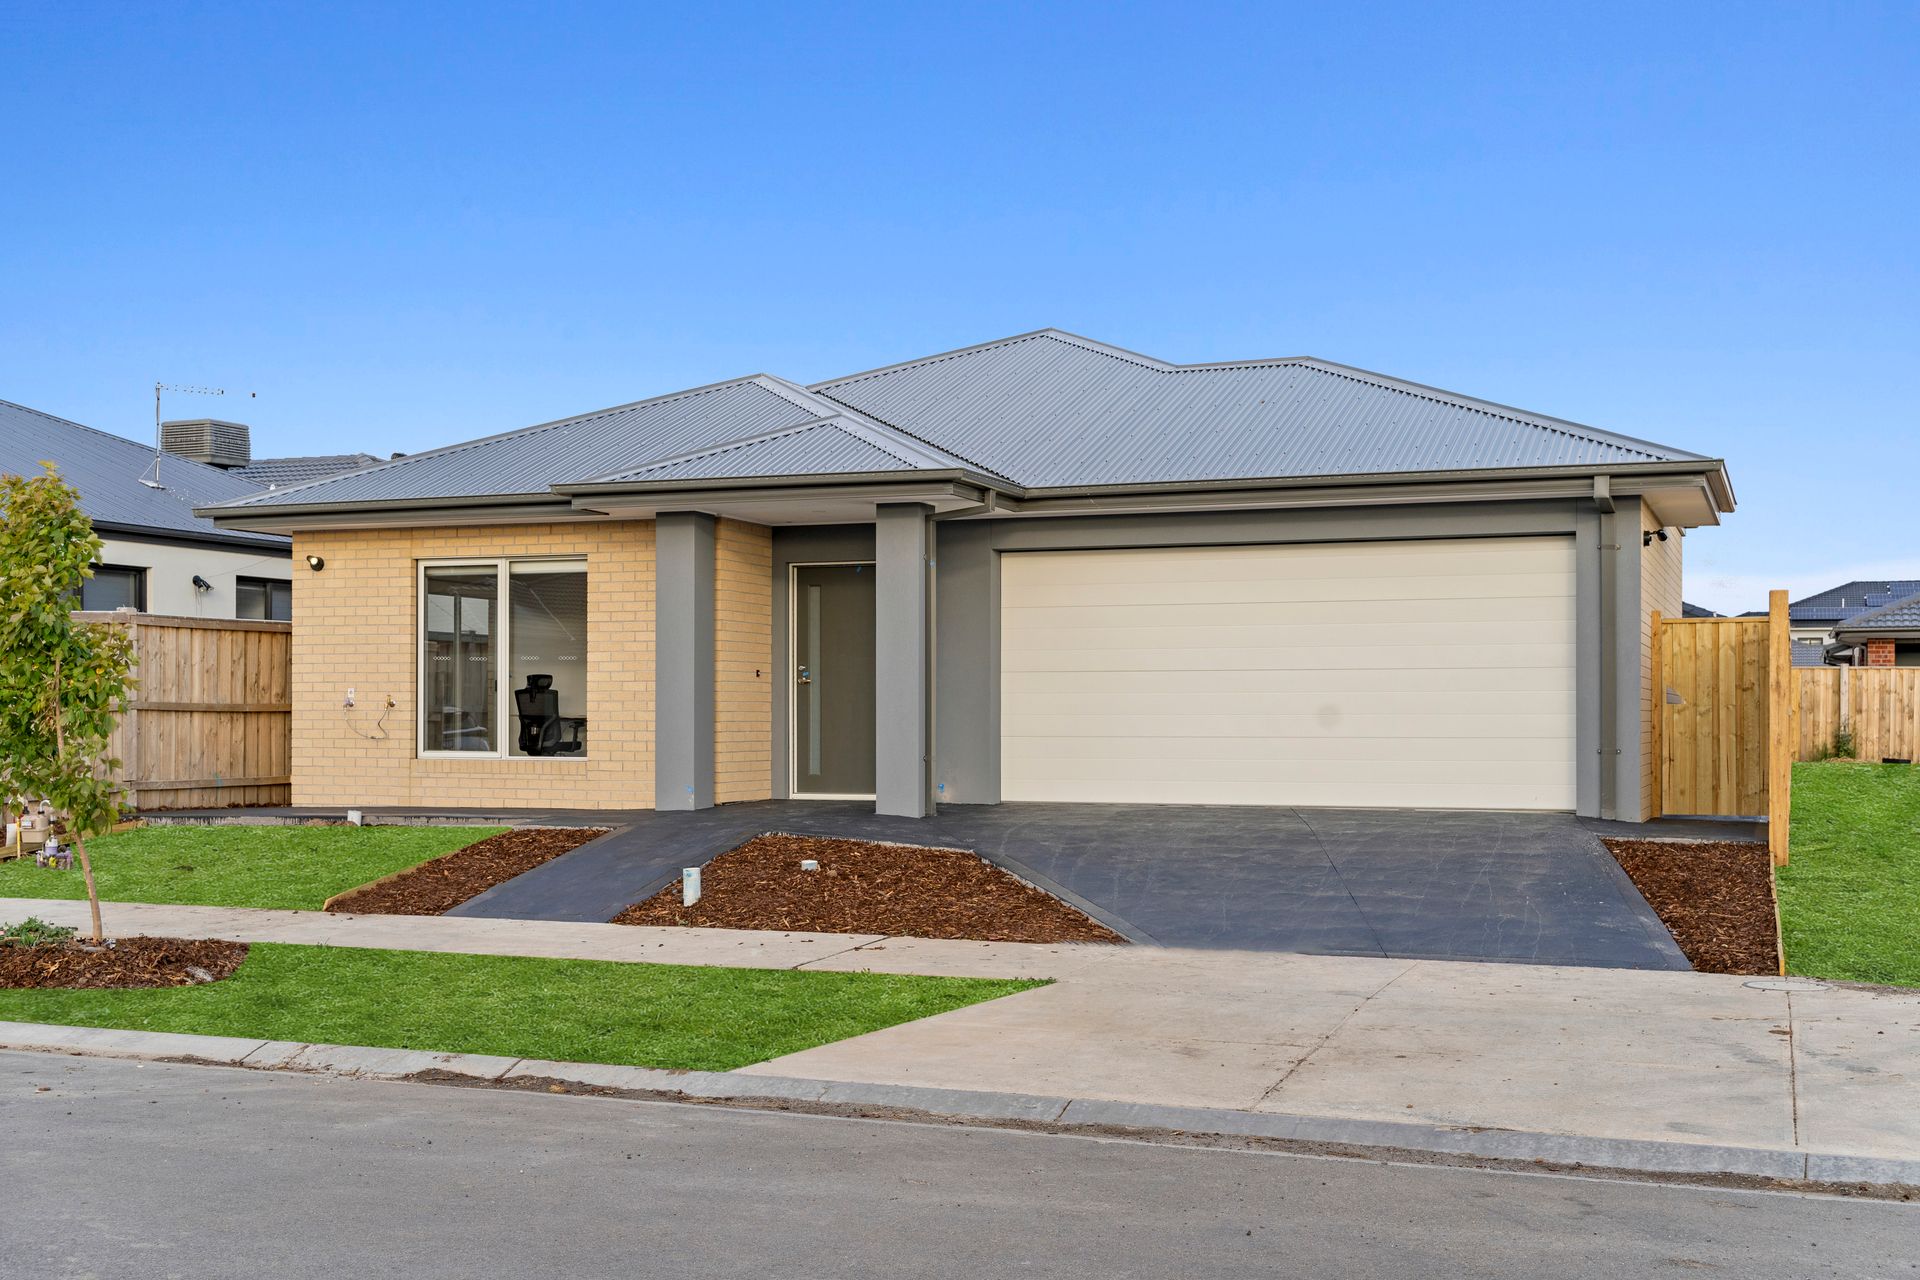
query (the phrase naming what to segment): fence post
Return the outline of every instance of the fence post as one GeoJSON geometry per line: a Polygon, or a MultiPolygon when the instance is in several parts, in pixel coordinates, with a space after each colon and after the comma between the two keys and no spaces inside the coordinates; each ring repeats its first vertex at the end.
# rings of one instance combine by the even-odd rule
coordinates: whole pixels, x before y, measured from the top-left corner
{"type": "Polygon", "coordinates": [[[1650,622],[1650,717],[1651,783],[1647,819],[1661,818],[1664,813],[1665,761],[1665,741],[1664,722],[1666,713],[1662,626],[1663,618],[1660,610],[1653,610],[1650,622]]]}
{"type": "Polygon", "coordinates": [[[1767,654],[1768,670],[1768,841],[1772,864],[1786,866],[1789,860],[1792,766],[1798,741],[1793,722],[1793,699],[1787,591],[1778,589],[1770,593],[1767,654]]]}

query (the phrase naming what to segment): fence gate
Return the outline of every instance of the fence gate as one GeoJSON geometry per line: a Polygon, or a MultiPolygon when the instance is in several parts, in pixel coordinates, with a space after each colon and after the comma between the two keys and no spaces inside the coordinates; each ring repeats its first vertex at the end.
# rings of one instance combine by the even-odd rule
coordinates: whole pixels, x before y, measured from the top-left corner
{"type": "Polygon", "coordinates": [[[1654,731],[1659,783],[1657,812],[1669,815],[1767,817],[1776,861],[1785,861],[1791,764],[1798,747],[1794,710],[1798,685],[1791,677],[1785,592],[1774,592],[1769,616],[1756,618],[1666,619],[1655,613],[1650,638],[1651,686],[1656,705],[1654,731]]]}

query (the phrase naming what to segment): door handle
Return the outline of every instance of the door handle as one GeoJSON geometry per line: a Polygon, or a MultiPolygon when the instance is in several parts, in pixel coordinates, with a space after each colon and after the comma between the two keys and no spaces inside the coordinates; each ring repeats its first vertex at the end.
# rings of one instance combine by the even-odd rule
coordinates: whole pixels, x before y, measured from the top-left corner
{"type": "Polygon", "coordinates": [[[807,685],[813,683],[813,679],[807,667],[803,665],[798,670],[796,678],[796,683],[803,685],[807,685]]]}

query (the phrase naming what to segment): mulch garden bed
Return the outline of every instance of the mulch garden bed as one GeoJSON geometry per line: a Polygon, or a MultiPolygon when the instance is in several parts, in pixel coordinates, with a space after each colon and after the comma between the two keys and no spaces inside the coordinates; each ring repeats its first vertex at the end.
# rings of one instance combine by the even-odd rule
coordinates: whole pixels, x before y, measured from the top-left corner
{"type": "Polygon", "coordinates": [[[479,894],[605,834],[607,829],[583,828],[515,828],[333,898],[324,907],[329,912],[361,914],[439,915],[479,894]]]}
{"type": "Polygon", "coordinates": [[[691,908],[681,906],[682,889],[677,883],[615,917],[619,924],[895,935],[929,938],[1042,943],[1069,942],[1123,943],[1125,939],[1065,903],[969,852],[875,843],[857,840],[768,834],[712,859],[702,870],[702,898],[691,908]],[[818,871],[802,871],[802,859],[817,860],[818,871]]]}
{"type": "Polygon", "coordinates": [[[96,948],[80,942],[48,943],[32,946],[0,945],[0,988],[143,988],[193,985],[228,978],[247,955],[247,944],[225,941],[137,936],[117,939],[113,945],[96,948]]]}
{"type": "Polygon", "coordinates": [[[1606,845],[1662,920],[1697,972],[1777,976],[1779,962],[1770,855],[1765,844],[1711,841],[1691,842],[1608,839],[1606,845]]]}

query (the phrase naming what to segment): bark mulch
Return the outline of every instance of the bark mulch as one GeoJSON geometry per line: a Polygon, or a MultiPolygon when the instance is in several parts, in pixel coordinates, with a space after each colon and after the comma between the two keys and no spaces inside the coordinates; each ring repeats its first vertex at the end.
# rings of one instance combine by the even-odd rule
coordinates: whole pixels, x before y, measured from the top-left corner
{"type": "Polygon", "coordinates": [[[988,941],[1121,943],[1126,940],[1072,907],[969,852],[875,843],[857,840],[771,834],[758,837],[710,861],[702,870],[702,898],[691,908],[683,907],[678,883],[620,913],[614,923],[834,933],[858,933],[988,941]],[[802,871],[801,859],[817,860],[818,871],[802,871]]]}
{"type": "Polygon", "coordinates": [[[99,948],[76,942],[21,946],[0,944],[0,988],[142,988],[192,985],[226,978],[236,970],[248,952],[247,944],[226,941],[136,936],[118,939],[113,945],[99,948]]]}
{"type": "Polygon", "coordinates": [[[1711,841],[1691,842],[1608,839],[1606,845],[1662,920],[1697,972],[1777,976],[1779,965],[1770,855],[1765,844],[1711,841]]]}
{"type": "Polygon", "coordinates": [[[328,912],[361,914],[440,915],[475,896],[605,834],[607,829],[583,828],[515,828],[333,898],[325,905],[328,912]]]}

